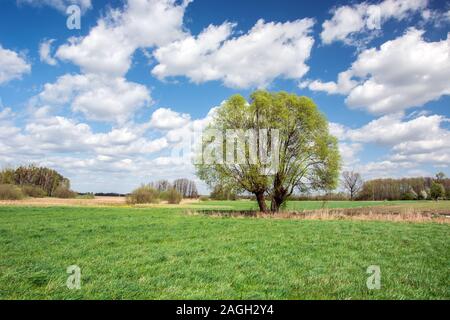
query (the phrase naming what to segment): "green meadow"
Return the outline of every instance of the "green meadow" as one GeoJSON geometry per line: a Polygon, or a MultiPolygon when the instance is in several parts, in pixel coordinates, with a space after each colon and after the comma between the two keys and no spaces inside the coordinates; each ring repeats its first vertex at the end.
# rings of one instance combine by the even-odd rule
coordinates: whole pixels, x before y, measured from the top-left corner
{"type": "MultiPolygon", "coordinates": [[[[373,221],[332,220],[328,221],[216,217],[187,214],[183,208],[84,207],[24,207],[0,206],[0,299],[450,299],[450,224],[373,221]],[[381,273],[381,289],[372,291],[367,288],[367,268],[372,265],[380,266],[381,273]],[[69,274],[65,271],[72,264],[81,268],[81,288],[71,290],[65,285],[69,274]]],[[[222,202],[205,201],[189,207],[246,210],[256,206],[252,201],[222,202]]],[[[289,207],[296,210],[322,208],[323,202],[290,202],[289,207]]],[[[332,207],[376,205],[370,202],[337,202],[326,203],[332,207]]],[[[441,202],[435,205],[449,208],[449,202],[441,202]]]]}

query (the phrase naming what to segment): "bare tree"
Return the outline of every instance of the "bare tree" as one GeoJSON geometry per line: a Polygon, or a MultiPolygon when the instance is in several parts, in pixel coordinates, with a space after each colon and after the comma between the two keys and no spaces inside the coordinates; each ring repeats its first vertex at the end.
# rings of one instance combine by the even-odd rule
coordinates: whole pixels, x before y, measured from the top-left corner
{"type": "Polygon", "coordinates": [[[196,198],[198,195],[198,193],[196,185],[194,181],[183,178],[184,179],[178,179],[173,182],[173,188],[174,188],[185,198],[196,198]]]}
{"type": "Polygon", "coordinates": [[[342,181],[344,188],[348,191],[350,195],[350,199],[353,200],[355,196],[361,189],[363,185],[363,182],[361,177],[360,174],[352,171],[344,171],[342,175],[342,181]]]}
{"type": "Polygon", "coordinates": [[[151,182],[149,185],[154,188],[160,192],[167,191],[172,188],[172,187],[171,183],[167,180],[163,179],[164,180],[159,180],[155,182],[151,182]]]}

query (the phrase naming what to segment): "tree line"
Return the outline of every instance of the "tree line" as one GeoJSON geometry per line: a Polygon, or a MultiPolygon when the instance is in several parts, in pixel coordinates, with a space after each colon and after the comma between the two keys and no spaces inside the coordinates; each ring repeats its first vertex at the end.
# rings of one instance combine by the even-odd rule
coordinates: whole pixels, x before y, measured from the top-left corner
{"type": "Polygon", "coordinates": [[[46,167],[42,167],[32,164],[25,166],[20,166],[16,168],[6,168],[0,171],[0,182],[3,191],[8,189],[19,197],[22,195],[36,197],[43,197],[47,196],[68,198],[71,197],[75,197],[76,193],[70,190],[70,180],[59,173],[55,170],[46,167]]]}
{"type": "Polygon", "coordinates": [[[350,199],[363,200],[405,200],[450,199],[450,179],[446,177],[444,173],[440,172],[434,177],[421,177],[393,179],[394,178],[374,179],[363,182],[360,173],[346,171],[342,175],[342,185],[349,195],[350,199]]]}
{"type": "Polygon", "coordinates": [[[185,178],[175,179],[172,183],[169,181],[164,179],[149,183],[150,186],[154,188],[160,192],[168,191],[171,189],[175,189],[179,193],[180,193],[183,198],[196,198],[199,196],[198,192],[197,187],[194,181],[185,178]]]}
{"type": "Polygon", "coordinates": [[[172,182],[164,179],[144,184],[134,190],[125,197],[128,204],[139,204],[158,203],[162,200],[166,201],[170,204],[179,204],[183,198],[198,198],[198,193],[196,185],[194,181],[183,178],[181,179],[177,179],[172,182]]]}

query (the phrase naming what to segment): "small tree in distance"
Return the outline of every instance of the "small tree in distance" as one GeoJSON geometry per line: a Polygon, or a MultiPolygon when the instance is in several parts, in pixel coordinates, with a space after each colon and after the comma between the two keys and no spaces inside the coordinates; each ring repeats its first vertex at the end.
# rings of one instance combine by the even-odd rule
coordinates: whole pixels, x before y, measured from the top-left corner
{"type": "Polygon", "coordinates": [[[350,199],[353,200],[355,196],[361,189],[363,185],[363,181],[359,173],[357,173],[353,171],[344,171],[342,175],[342,179],[343,187],[347,190],[350,195],[350,199]]]}
{"type": "Polygon", "coordinates": [[[439,183],[435,182],[433,182],[430,189],[430,196],[433,200],[437,200],[445,197],[445,189],[443,185],[439,183]]]}

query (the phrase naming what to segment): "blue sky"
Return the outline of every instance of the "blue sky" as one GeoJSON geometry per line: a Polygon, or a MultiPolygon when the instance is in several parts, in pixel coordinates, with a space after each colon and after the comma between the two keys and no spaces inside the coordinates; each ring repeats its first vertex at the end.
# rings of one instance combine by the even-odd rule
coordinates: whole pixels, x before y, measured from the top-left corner
{"type": "Polygon", "coordinates": [[[182,139],[208,122],[216,106],[233,94],[239,93],[247,97],[254,89],[283,90],[312,97],[330,122],[330,131],[339,138],[344,170],[357,170],[367,179],[374,177],[432,175],[438,171],[450,174],[450,80],[450,4],[445,1],[433,0],[335,1],[222,1],[122,0],[112,1],[90,0],[4,0],[0,5],[0,163],[2,167],[30,163],[54,167],[72,180],[72,187],[78,191],[127,192],[139,184],[162,178],[195,177],[192,165],[174,156],[172,151],[182,139]],[[81,10],[81,26],[80,30],[67,28],[66,8],[75,3],[81,10]]]}

